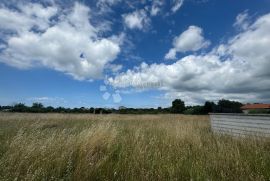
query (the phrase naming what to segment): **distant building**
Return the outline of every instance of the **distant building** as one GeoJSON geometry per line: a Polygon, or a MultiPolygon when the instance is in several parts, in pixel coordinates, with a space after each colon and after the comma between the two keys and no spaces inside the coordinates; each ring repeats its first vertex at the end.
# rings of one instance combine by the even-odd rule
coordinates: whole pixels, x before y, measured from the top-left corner
{"type": "Polygon", "coordinates": [[[241,108],[245,114],[249,113],[250,110],[270,110],[270,104],[261,104],[258,103],[254,104],[247,104],[241,107],[241,108]]]}

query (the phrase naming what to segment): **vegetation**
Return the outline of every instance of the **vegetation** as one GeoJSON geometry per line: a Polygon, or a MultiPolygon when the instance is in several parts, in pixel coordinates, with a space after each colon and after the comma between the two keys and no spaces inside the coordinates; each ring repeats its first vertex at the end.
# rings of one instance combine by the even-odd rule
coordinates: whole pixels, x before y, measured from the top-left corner
{"type": "Polygon", "coordinates": [[[192,106],[191,108],[191,106],[187,108],[182,112],[185,114],[195,115],[199,115],[209,113],[207,112],[206,112],[203,106],[192,106]]]}
{"type": "Polygon", "coordinates": [[[240,107],[244,105],[243,104],[239,102],[233,101],[222,99],[223,100],[219,100],[217,106],[214,107],[214,111],[216,112],[229,113],[240,113],[242,112],[240,108],[240,107]]]}
{"type": "Polygon", "coordinates": [[[46,107],[40,103],[33,103],[33,105],[29,107],[22,103],[15,104],[14,106],[6,106],[0,107],[0,111],[9,112],[18,112],[41,113],[78,113],[107,114],[111,113],[126,114],[165,114],[172,113],[198,115],[208,114],[209,112],[228,113],[238,113],[242,112],[240,108],[242,105],[242,103],[223,99],[216,104],[213,102],[206,101],[203,106],[199,105],[191,106],[185,106],[185,103],[181,99],[177,99],[172,102],[172,106],[167,108],[158,107],[157,109],[153,108],[126,108],[122,106],[118,109],[96,108],[90,107],[92,108],[87,108],[83,107],[79,108],[67,108],[61,107],[55,108],[51,106],[46,107]]]}
{"type": "Polygon", "coordinates": [[[254,110],[249,110],[249,114],[270,114],[270,110],[264,109],[252,109],[254,110]]]}
{"type": "Polygon", "coordinates": [[[183,113],[185,109],[185,105],[184,101],[183,101],[180,99],[175,99],[172,103],[171,112],[174,113],[183,113]]]}
{"type": "Polygon", "coordinates": [[[0,180],[270,180],[270,139],[261,140],[250,138],[236,138],[213,134],[210,129],[208,116],[186,116],[174,114],[170,115],[123,115],[57,114],[1,113],[0,118],[0,180]]]}

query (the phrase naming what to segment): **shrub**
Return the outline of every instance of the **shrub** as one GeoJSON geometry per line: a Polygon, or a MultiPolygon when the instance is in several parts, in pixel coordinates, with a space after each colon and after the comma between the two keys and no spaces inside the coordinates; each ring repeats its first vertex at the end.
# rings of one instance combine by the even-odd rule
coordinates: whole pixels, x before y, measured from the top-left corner
{"type": "Polygon", "coordinates": [[[270,110],[262,109],[252,109],[254,110],[249,110],[249,112],[247,113],[252,114],[270,114],[270,110]]]}

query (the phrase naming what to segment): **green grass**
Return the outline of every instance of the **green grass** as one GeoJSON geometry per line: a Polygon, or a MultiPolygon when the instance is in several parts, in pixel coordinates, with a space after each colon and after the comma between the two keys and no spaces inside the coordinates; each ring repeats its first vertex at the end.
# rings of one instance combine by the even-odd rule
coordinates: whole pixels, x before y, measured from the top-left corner
{"type": "Polygon", "coordinates": [[[215,135],[210,131],[209,116],[158,115],[114,115],[60,114],[15,114],[0,113],[0,180],[120,180],[247,180],[270,180],[270,140],[253,138],[234,138],[229,136],[215,135]]]}

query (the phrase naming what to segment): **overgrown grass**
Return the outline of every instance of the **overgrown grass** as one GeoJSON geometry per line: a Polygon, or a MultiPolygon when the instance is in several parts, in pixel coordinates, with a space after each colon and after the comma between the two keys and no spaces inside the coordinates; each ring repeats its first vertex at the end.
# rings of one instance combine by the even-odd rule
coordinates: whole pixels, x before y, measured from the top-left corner
{"type": "Polygon", "coordinates": [[[252,138],[233,138],[229,136],[213,135],[210,129],[208,116],[159,115],[115,115],[45,114],[16,114],[0,113],[0,180],[122,180],[240,180],[270,180],[270,139],[263,140],[252,138]]]}

